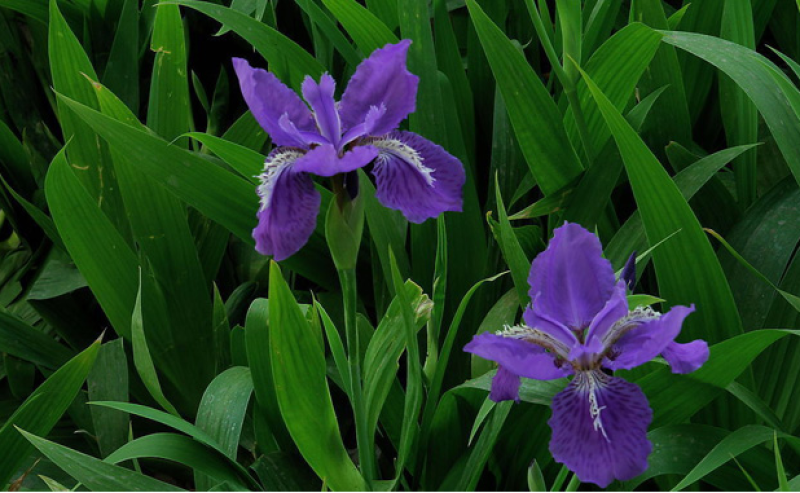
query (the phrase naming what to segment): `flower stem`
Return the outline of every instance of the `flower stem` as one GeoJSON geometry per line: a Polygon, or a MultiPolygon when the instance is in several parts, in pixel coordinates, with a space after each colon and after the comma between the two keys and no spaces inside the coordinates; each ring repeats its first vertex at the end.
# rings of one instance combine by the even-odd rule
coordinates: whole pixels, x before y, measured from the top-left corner
{"type": "Polygon", "coordinates": [[[357,290],[355,268],[348,268],[338,270],[343,295],[346,338],[348,353],[348,363],[351,394],[350,398],[354,416],[359,463],[362,474],[369,485],[374,478],[374,442],[371,437],[367,436],[367,425],[365,405],[362,394],[361,367],[361,355],[360,340],[357,327],[357,290]]]}

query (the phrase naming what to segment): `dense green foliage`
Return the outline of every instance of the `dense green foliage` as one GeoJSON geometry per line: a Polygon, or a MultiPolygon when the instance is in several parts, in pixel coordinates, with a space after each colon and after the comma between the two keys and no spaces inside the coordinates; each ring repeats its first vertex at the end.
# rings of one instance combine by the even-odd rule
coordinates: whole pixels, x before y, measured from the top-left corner
{"type": "Polygon", "coordinates": [[[685,324],[681,340],[706,339],[711,347],[710,361],[694,374],[675,375],[659,360],[621,374],[642,387],[653,409],[651,466],[642,476],[609,489],[800,489],[800,181],[800,9],[794,0],[663,1],[555,0],[0,0],[0,489],[177,490],[364,490],[587,489],[548,453],[550,400],[566,381],[524,381],[519,404],[487,400],[494,365],[460,350],[473,335],[515,323],[528,302],[529,264],[565,219],[597,232],[616,271],[634,250],[639,253],[637,291],[698,308],[685,324]],[[268,69],[297,91],[304,76],[327,72],[344,82],[373,49],[410,37],[409,69],[420,77],[417,110],[404,125],[457,155],[465,167],[464,210],[416,226],[377,202],[373,185],[363,172],[356,207],[364,209],[363,237],[339,208],[326,180],[318,179],[323,205],[316,230],[305,248],[279,265],[254,252],[255,186],[271,142],[244,105],[230,61],[236,55],[268,69]],[[355,267],[329,253],[355,237],[355,267]]]}

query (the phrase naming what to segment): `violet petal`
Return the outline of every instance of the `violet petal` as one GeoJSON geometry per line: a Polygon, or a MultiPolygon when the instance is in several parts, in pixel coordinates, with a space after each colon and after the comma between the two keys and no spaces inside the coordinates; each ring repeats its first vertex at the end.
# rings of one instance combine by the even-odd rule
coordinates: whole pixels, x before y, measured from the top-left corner
{"type": "Polygon", "coordinates": [[[537,345],[517,339],[504,337],[489,333],[483,333],[475,336],[464,348],[464,350],[488,360],[495,361],[507,371],[519,376],[541,380],[548,380],[566,377],[571,371],[571,365],[557,366],[553,355],[537,345]]]}
{"type": "Polygon", "coordinates": [[[696,340],[684,344],[673,342],[669,343],[661,354],[671,367],[673,373],[690,373],[698,369],[708,360],[709,354],[709,347],[705,340],[696,340]]]}
{"type": "Polygon", "coordinates": [[[497,372],[493,378],[489,398],[495,402],[499,402],[509,400],[520,401],[519,390],[521,383],[519,376],[509,371],[502,366],[499,366],[497,372]]]}
{"type": "Polygon", "coordinates": [[[599,313],[595,317],[592,321],[586,334],[587,345],[594,352],[598,352],[604,349],[602,342],[603,338],[617,321],[628,315],[628,305],[625,281],[621,280],[617,283],[610,299],[599,313]]]}
{"type": "Polygon", "coordinates": [[[542,313],[539,309],[539,303],[537,302],[541,295],[537,295],[532,304],[525,309],[523,313],[523,319],[528,327],[540,330],[562,343],[569,349],[573,349],[580,344],[574,332],[565,326],[560,322],[549,317],[548,313],[542,313]]]}
{"type": "Polygon", "coordinates": [[[646,470],[648,456],[653,448],[646,435],[652,416],[652,412],[644,395],[639,387],[633,383],[595,371],[578,373],[573,381],[561,392],[554,397],[552,404],[552,416],[548,422],[552,430],[550,450],[555,460],[564,464],[577,475],[581,482],[590,482],[604,488],[614,480],[630,480],[646,470]]]}
{"type": "Polygon", "coordinates": [[[326,138],[330,143],[337,147],[341,137],[341,124],[334,97],[334,93],[336,85],[335,80],[328,74],[326,73],[321,76],[320,82],[317,84],[309,75],[303,80],[302,89],[303,96],[312,108],[316,122],[322,136],[326,138]]]}
{"type": "Polygon", "coordinates": [[[410,40],[403,40],[396,44],[388,44],[382,48],[376,50],[358,66],[342,96],[339,111],[344,128],[349,129],[363,123],[372,107],[380,107],[385,104],[386,110],[372,124],[372,135],[382,135],[396,129],[409,114],[415,111],[416,95],[419,78],[407,70],[406,61],[410,40]]]}
{"type": "Polygon", "coordinates": [[[330,144],[324,144],[316,147],[299,159],[293,167],[295,171],[302,171],[312,173],[316,175],[329,177],[341,173],[346,173],[365,166],[374,160],[378,155],[378,151],[375,147],[369,146],[358,146],[346,152],[340,157],[335,147],[330,144]]]}
{"type": "Polygon", "coordinates": [[[373,174],[376,180],[376,197],[384,206],[401,211],[408,220],[414,223],[421,223],[427,219],[436,217],[445,211],[462,211],[462,190],[465,180],[465,172],[462,163],[439,146],[411,132],[393,132],[379,139],[372,140],[371,144],[378,148],[379,154],[373,169],[373,174]]]}
{"type": "Polygon", "coordinates": [[[286,146],[305,147],[306,143],[298,140],[297,134],[288,134],[279,123],[282,116],[286,114],[290,122],[301,132],[316,132],[316,128],[311,112],[295,92],[290,89],[272,74],[262,69],[254,69],[245,59],[233,58],[233,65],[239,80],[241,91],[247,105],[258,122],[270,136],[274,144],[278,146],[286,146]]]}
{"type": "Polygon", "coordinates": [[[267,169],[262,177],[262,185],[257,189],[262,201],[262,206],[257,215],[259,223],[253,231],[253,237],[256,241],[256,250],[263,255],[272,255],[276,261],[281,261],[291,256],[303,247],[315,229],[321,198],[309,175],[292,169],[292,163],[302,155],[295,151],[284,152],[280,147],[268,157],[267,169]]]}
{"type": "Polygon", "coordinates": [[[577,224],[566,223],[554,231],[554,236],[546,250],[534,259],[529,277],[531,299],[536,299],[536,309],[574,330],[580,330],[587,327],[612,295],[615,283],[615,276],[610,262],[602,257],[602,250],[600,242],[596,236],[577,224]]]}
{"type": "Polygon", "coordinates": [[[673,342],[680,332],[684,319],[695,310],[694,305],[687,307],[678,305],[673,307],[669,312],[654,320],[643,323],[636,327],[627,331],[614,345],[616,355],[612,360],[608,361],[603,365],[613,370],[628,369],[638,366],[650,361],[664,351],[669,344],[673,342]]]}

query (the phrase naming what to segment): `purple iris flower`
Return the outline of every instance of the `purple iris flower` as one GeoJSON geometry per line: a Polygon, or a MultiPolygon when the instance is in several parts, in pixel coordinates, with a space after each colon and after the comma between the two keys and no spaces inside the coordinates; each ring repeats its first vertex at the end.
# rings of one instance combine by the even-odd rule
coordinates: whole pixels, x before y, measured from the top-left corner
{"type": "Polygon", "coordinates": [[[519,400],[520,377],[547,380],[574,375],[573,379],[552,401],[550,450],[554,458],[576,473],[580,480],[606,487],[613,479],[630,480],[645,471],[652,446],[645,435],[653,414],[645,396],[637,385],[611,375],[607,370],[629,369],[644,364],[660,354],[671,365],[673,373],[687,373],[696,370],[707,360],[709,353],[706,341],[698,340],[685,344],[675,342],[685,318],[694,311],[694,307],[676,306],[663,315],[646,306],[628,310],[625,278],[617,281],[610,262],[602,257],[601,245],[597,237],[578,225],[568,223],[556,229],[548,248],[534,260],[529,277],[531,304],[524,312],[524,325],[506,328],[496,334],[486,333],[475,336],[464,350],[498,363],[498,370],[492,382],[490,397],[493,401],[519,400]]]}
{"type": "Polygon", "coordinates": [[[400,210],[410,222],[419,223],[447,211],[461,211],[465,173],[462,163],[439,146],[414,133],[397,130],[398,126],[415,108],[418,78],[406,69],[406,60],[410,39],[376,50],[359,65],[338,102],[334,98],[336,82],[326,72],[317,83],[308,75],[302,85],[302,94],[308,105],[270,72],[253,68],[243,59],[232,59],[243,96],[254,117],[269,135],[276,147],[267,158],[257,191],[261,202],[257,226],[253,232],[257,251],[280,261],[294,254],[305,244],[315,228],[321,199],[309,174],[328,177],[350,172],[374,162],[372,173],[376,181],[376,198],[387,207],[400,210]]]}

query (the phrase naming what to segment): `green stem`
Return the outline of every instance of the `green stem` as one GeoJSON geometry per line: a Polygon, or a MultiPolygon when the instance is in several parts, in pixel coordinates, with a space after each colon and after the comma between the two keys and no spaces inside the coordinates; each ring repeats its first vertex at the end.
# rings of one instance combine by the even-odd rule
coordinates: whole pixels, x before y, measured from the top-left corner
{"type": "Polygon", "coordinates": [[[359,461],[361,472],[369,486],[374,478],[374,440],[368,436],[365,404],[362,395],[361,366],[361,350],[356,318],[357,308],[357,290],[355,268],[348,268],[338,270],[344,301],[344,313],[351,395],[351,403],[354,414],[359,461]]]}

